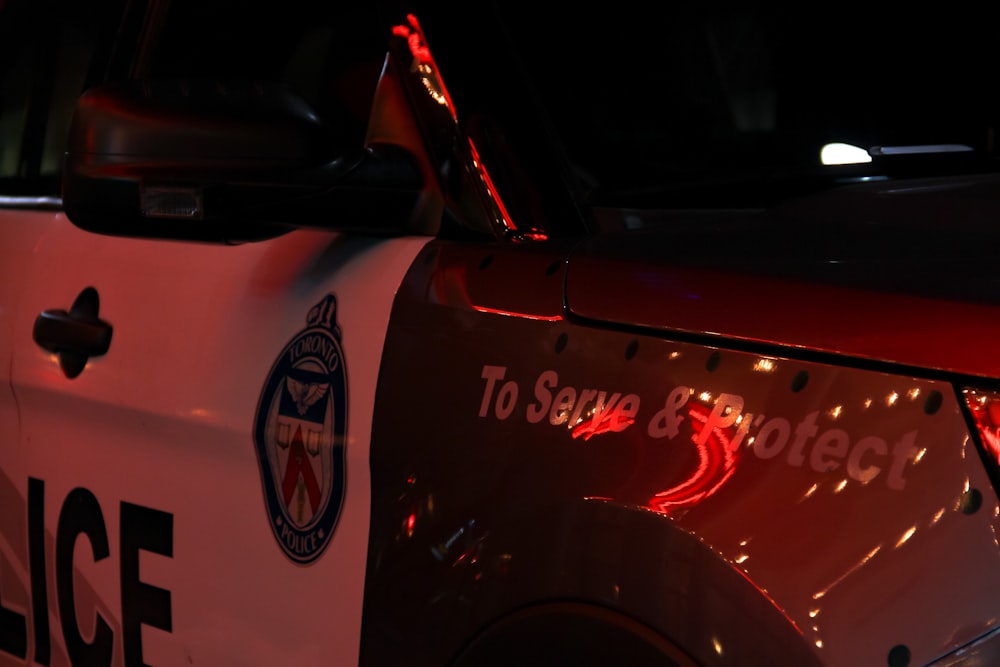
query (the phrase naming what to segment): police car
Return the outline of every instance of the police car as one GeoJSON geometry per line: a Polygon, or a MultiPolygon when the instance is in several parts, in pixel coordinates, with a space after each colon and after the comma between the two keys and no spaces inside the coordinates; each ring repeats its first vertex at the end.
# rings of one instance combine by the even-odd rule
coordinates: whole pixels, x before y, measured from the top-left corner
{"type": "Polygon", "coordinates": [[[972,16],[816,16],[813,9],[620,5],[555,13],[489,5],[455,8],[287,1],[266,9],[235,2],[6,0],[0,17],[0,665],[832,665],[990,665],[1000,663],[1000,353],[996,262],[1000,184],[993,153],[998,104],[995,38],[972,16]]]}

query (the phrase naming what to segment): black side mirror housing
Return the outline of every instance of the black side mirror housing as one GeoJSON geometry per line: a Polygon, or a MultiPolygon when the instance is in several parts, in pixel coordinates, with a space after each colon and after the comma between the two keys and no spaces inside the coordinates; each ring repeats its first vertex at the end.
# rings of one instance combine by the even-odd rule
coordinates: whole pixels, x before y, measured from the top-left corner
{"type": "Polygon", "coordinates": [[[385,144],[346,150],[336,144],[308,103],[277,85],[249,82],[133,81],[103,85],[86,92],[79,100],[70,129],[63,174],[63,207],[71,222],[86,230],[115,235],[233,243],[268,238],[297,227],[319,227],[379,234],[404,234],[425,183],[415,160],[401,147],[385,144]]]}

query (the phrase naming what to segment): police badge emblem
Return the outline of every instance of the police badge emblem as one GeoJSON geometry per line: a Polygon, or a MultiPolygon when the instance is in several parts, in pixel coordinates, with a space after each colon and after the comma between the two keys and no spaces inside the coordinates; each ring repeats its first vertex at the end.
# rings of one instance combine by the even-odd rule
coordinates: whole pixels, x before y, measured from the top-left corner
{"type": "Polygon", "coordinates": [[[270,370],[257,407],[253,435],[271,527],[278,542],[288,557],[297,563],[307,564],[319,557],[329,543],[341,513],[345,490],[345,465],[347,384],[340,330],[336,323],[336,297],[330,293],[307,314],[306,327],[287,344],[270,370]]]}

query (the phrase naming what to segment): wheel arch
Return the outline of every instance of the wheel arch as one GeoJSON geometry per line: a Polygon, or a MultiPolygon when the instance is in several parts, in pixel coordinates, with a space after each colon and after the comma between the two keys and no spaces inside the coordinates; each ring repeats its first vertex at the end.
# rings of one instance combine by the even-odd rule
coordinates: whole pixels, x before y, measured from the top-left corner
{"type": "Polygon", "coordinates": [[[697,667],[697,663],[668,640],[649,627],[619,612],[587,603],[566,601],[535,604],[512,612],[498,619],[468,642],[451,663],[451,667],[503,667],[514,665],[525,667],[571,664],[581,667],[623,664],[639,667],[697,667]]]}

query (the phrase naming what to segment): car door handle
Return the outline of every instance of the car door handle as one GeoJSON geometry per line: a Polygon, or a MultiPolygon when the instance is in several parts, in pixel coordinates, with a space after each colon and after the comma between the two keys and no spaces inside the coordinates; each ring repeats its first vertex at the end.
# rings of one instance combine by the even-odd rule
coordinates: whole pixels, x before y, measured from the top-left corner
{"type": "Polygon", "coordinates": [[[36,318],[33,330],[33,339],[41,348],[58,355],[61,367],[68,378],[75,378],[82,371],[90,357],[105,355],[109,349],[113,330],[111,325],[99,318],[99,296],[97,290],[89,286],[81,292],[68,312],[61,309],[52,309],[41,312],[36,318]]]}

